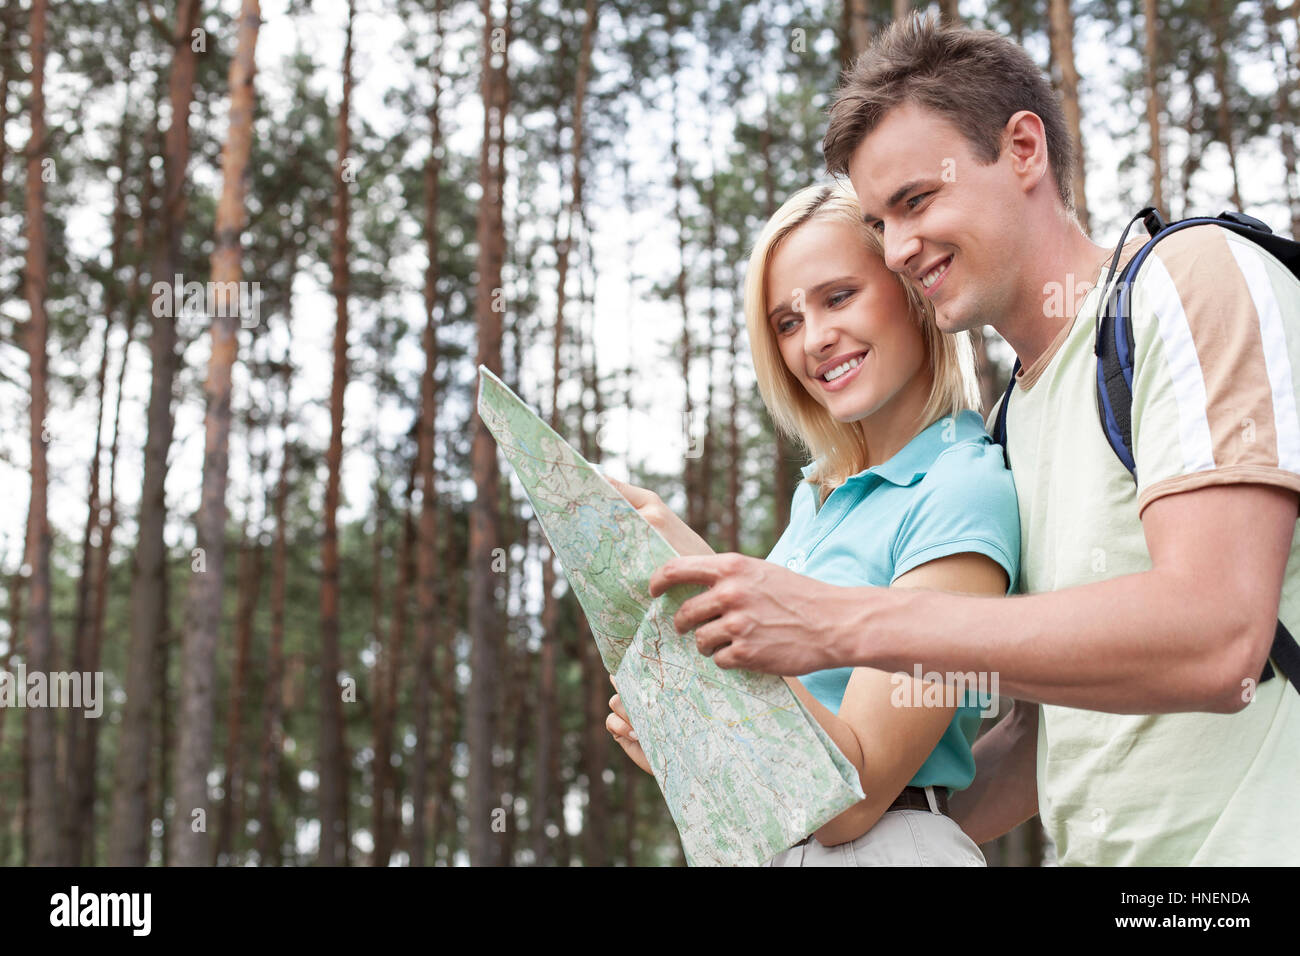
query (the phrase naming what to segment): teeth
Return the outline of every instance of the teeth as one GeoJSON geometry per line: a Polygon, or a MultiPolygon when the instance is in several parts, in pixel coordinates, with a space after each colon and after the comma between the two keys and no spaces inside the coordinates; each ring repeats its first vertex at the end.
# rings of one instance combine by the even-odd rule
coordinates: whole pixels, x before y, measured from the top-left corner
{"type": "Polygon", "coordinates": [[[846,362],[839,366],[824,373],[822,377],[827,382],[833,381],[848,371],[860,365],[863,359],[859,356],[846,362]]]}
{"type": "Polygon", "coordinates": [[[930,288],[945,271],[950,260],[944,260],[946,261],[926,275],[922,277],[921,282],[924,288],[930,288]]]}

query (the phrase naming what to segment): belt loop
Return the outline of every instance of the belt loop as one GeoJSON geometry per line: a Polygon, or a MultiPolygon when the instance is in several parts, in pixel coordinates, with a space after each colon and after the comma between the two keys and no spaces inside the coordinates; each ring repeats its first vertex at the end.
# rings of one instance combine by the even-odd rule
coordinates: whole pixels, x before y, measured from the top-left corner
{"type": "Polygon", "coordinates": [[[935,814],[941,814],[934,792],[934,786],[926,786],[924,789],[931,812],[935,814]]]}

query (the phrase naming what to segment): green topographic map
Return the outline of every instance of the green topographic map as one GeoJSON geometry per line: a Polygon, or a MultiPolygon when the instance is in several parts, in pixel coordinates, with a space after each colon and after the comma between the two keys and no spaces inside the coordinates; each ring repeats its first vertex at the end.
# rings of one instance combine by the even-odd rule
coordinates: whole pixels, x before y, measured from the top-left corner
{"type": "Polygon", "coordinates": [[[478,412],[523,484],[537,518],[586,615],[606,668],[612,675],[679,832],[689,865],[757,865],[797,842],[863,798],[857,772],[780,677],[720,668],[697,651],[693,633],[677,635],[672,622],[676,609],[699,589],[682,585],[652,599],[647,588],[653,571],[677,554],[661,535],[585,460],[489,370],[480,365],[478,412]]]}

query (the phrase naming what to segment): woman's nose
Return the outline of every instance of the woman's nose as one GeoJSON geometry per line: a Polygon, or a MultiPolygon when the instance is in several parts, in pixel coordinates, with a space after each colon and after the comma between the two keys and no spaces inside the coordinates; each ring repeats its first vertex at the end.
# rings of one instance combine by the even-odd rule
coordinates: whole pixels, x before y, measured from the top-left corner
{"type": "Polygon", "coordinates": [[[838,338],[838,329],[830,317],[819,314],[816,310],[809,310],[804,313],[805,349],[811,356],[821,356],[828,346],[833,346],[838,338]]]}

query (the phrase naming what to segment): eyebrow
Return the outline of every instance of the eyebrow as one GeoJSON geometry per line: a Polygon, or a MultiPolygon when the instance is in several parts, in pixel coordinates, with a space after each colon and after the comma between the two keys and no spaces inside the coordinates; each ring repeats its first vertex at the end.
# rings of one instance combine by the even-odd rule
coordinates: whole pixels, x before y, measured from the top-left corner
{"type": "MultiPolygon", "coordinates": [[[[824,281],[806,290],[807,294],[814,295],[831,286],[854,280],[853,275],[844,275],[824,281]]],[[[789,310],[790,306],[789,302],[784,301],[779,303],[770,310],[767,316],[769,322],[779,314],[789,310]]]]}
{"type": "MultiPolygon", "coordinates": [[[[888,199],[885,205],[886,209],[892,208],[904,199],[906,195],[924,184],[926,180],[914,180],[905,184],[896,190],[888,199]]],[[[864,213],[863,218],[864,223],[869,224],[879,220],[879,217],[868,213],[864,213]]]]}

